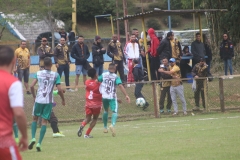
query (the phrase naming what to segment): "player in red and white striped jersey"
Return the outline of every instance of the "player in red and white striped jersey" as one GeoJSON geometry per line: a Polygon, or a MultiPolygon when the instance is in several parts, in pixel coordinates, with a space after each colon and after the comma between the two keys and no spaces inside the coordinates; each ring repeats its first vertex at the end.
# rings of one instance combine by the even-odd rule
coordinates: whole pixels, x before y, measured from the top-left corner
{"type": "Polygon", "coordinates": [[[14,66],[15,66],[16,59],[14,55],[14,51],[10,47],[4,46],[0,46],[0,77],[1,81],[0,86],[0,95],[1,99],[0,112],[0,160],[20,160],[21,158],[19,151],[25,151],[28,145],[27,130],[27,123],[25,114],[23,108],[23,95],[22,84],[11,74],[14,66]],[[12,127],[13,119],[14,117],[16,121],[22,136],[20,139],[18,148],[13,137],[13,132],[12,127]]]}
{"type": "Polygon", "coordinates": [[[102,96],[99,90],[100,83],[96,81],[97,77],[96,70],[93,68],[88,70],[88,76],[92,78],[90,79],[85,82],[86,88],[86,101],[85,108],[86,116],[85,120],[81,123],[78,133],[77,133],[79,137],[82,135],[83,128],[84,128],[86,124],[87,124],[91,121],[92,115],[93,117],[92,122],[91,122],[89,127],[84,136],[84,138],[93,138],[90,134],[91,131],[96,124],[98,118],[101,110],[102,104],[102,96]]]}

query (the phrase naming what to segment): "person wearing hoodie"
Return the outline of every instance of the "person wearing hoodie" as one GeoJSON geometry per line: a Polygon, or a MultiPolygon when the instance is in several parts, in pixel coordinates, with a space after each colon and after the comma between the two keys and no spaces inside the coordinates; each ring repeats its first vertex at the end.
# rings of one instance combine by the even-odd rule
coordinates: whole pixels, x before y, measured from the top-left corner
{"type": "MultiPolygon", "coordinates": [[[[227,33],[223,34],[223,40],[220,46],[220,57],[223,61],[224,59],[224,64],[225,76],[227,76],[228,69],[229,67],[230,73],[231,76],[233,74],[232,63],[232,59],[234,56],[234,51],[232,42],[230,41],[227,34],[225,34],[227,33]]],[[[231,78],[233,77],[228,77],[231,78]]]]}
{"type": "MultiPolygon", "coordinates": [[[[137,59],[133,59],[133,68],[132,72],[134,77],[134,81],[137,82],[142,82],[144,78],[144,76],[143,72],[142,67],[139,63],[139,60],[137,59]]],[[[144,97],[141,92],[142,89],[144,84],[142,83],[136,83],[135,88],[135,92],[134,92],[136,99],[142,97],[140,98],[144,98],[146,103],[145,102],[145,106],[143,108],[144,111],[149,105],[149,104],[144,97]]]]}
{"type": "Polygon", "coordinates": [[[71,57],[75,59],[76,70],[75,87],[75,91],[79,90],[78,89],[78,85],[79,79],[81,72],[83,75],[83,80],[84,86],[86,80],[87,70],[84,66],[89,63],[87,60],[89,58],[90,54],[89,50],[87,45],[84,44],[84,38],[83,36],[79,36],[78,39],[78,43],[74,44],[72,48],[71,57]]]}
{"type": "Polygon", "coordinates": [[[96,70],[97,74],[97,75],[101,75],[103,72],[103,67],[104,61],[103,54],[107,53],[106,52],[106,49],[102,47],[104,46],[101,45],[101,37],[99,36],[95,36],[95,42],[93,43],[92,50],[93,61],[94,69],[96,70]]]}
{"type": "Polygon", "coordinates": [[[152,78],[152,80],[158,80],[160,76],[159,76],[158,72],[159,64],[160,66],[159,55],[157,53],[157,47],[158,47],[160,43],[158,38],[157,37],[155,33],[155,30],[152,28],[151,27],[148,31],[148,35],[150,36],[151,40],[151,47],[148,52],[150,52],[151,61],[150,66],[152,78]]]}
{"type": "Polygon", "coordinates": [[[191,48],[191,52],[193,55],[192,63],[192,67],[196,66],[194,65],[197,64],[200,60],[201,58],[205,58],[206,52],[204,44],[201,41],[201,35],[200,33],[196,33],[196,39],[193,43],[192,41],[191,48]]]}
{"type": "MultiPolygon", "coordinates": [[[[139,59],[140,55],[140,51],[138,43],[136,43],[136,38],[135,34],[132,34],[130,38],[130,41],[125,45],[124,52],[128,62],[128,69],[129,69],[127,78],[127,82],[134,82],[134,79],[132,71],[133,67],[132,61],[134,60],[132,59],[139,59]]],[[[129,84],[126,86],[130,87],[130,84],[129,84]]]]}

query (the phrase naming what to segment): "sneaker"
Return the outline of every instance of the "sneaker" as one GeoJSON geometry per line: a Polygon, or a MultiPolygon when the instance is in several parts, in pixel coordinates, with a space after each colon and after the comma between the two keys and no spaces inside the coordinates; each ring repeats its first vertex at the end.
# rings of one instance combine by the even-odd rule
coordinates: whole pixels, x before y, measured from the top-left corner
{"type": "Polygon", "coordinates": [[[166,111],[169,113],[171,113],[171,110],[169,109],[166,111]]]}
{"type": "Polygon", "coordinates": [[[37,143],[36,148],[39,153],[41,150],[41,144],[39,143],[37,143]]]}
{"type": "Polygon", "coordinates": [[[32,93],[29,91],[27,91],[26,94],[30,95],[32,93]]]}
{"type": "Polygon", "coordinates": [[[146,101],[144,108],[143,106],[143,110],[145,110],[149,105],[148,101],[147,103],[146,101]]]}
{"type": "Polygon", "coordinates": [[[196,107],[191,110],[195,111],[200,111],[200,109],[197,105],[196,107]]]}
{"type": "Polygon", "coordinates": [[[131,85],[129,84],[127,84],[128,89],[131,85]]]}
{"type": "Polygon", "coordinates": [[[164,110],[160,110],[160,113],[164,113],[164,110]]]}
{"type": "Polygon", "coordinates": [[[65,137],[65,135],[64,135],[60,132],[56,133],[53,133],[53,138],[61,137],[65,137]]]}
{"type": "Polygon", "coordinates": [[[112,133],[112,136],[115,137],[116,135],[116,133],[114,128],[111,124],[109,127],[109,128],[112,133]]]}
{"type": "Polygon", "coordinates": [[[93,136],[89,135],[84,135],[84,138],[93,138],[93,136]]]}
{"type": "Polygon", "coordinates": [[[83,130],[84,127],[82,126],[81,125],[77,133],[78,137],[81,137],[83,130]]]}
{"type": "Polygon", "coordinates": [[[179,115],[177,114],[179,113],[175,112],[171,115],[174,116],[179,115]]]}
{"type": "Polygon", "coordinates": [[[70,88],[69,87],[66,91],[70,92],[74,92],[74,90],[70,88]]]}
{"type": "Polygon", "coordinates": [[[36,140],[37,139],[33,138],[30,143],[28,147],[29,150],[31,150],[36,142],[36,140]]]}
{"type": "Polygon", "coordinates": [[[104,128],[103,133],[108,133],[108,129],[106,128],[104,128]]]}
{"type": "Polygon", "coordinates": [[[183,115],[186,116],[187,114],[186,110],[185,112],[184,110],[183,115]]]}

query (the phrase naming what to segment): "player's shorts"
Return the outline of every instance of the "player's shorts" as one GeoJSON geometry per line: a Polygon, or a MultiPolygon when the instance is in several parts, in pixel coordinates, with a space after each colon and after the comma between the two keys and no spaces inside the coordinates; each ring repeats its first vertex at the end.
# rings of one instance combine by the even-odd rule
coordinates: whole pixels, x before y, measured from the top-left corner
{"type": "Polygon", "coordinates": [[[86,115],[99,115],[101,111],[101,107],[95,108],[93,108],[85,107],[85,111],[86,115]]]}
{"type": "Polygon", "coordinates": [[[84,69],[83,65],[76,65],[76,75],[80,75],[82,72],[83,75],[87,75],[87,71],[88,70],[84,69]]]}
{"type": "Polygon", "coordinates": [[[117,99],[102,99],[104,110],[107,111],[110,106],[110,110],[113,112],[117,113],[118,109],[118,106],[117,99]]]}
{"type": "Polygon", "coordinates": [[[12,146],[8,148],[0,148],[0,157],[1,157],[0,159],[3,160],[22,160],[22,159],[18,150],[18,147],[16,146],[12,146]]]}
{"type": "Polygon", "coordinates": [[[35,102],[34,109],[34,116],[41,117],[44,119],[49,120],[50,118],[50,117],[52,110],[52,103],[46,104],[42,104],[35,102]]]}

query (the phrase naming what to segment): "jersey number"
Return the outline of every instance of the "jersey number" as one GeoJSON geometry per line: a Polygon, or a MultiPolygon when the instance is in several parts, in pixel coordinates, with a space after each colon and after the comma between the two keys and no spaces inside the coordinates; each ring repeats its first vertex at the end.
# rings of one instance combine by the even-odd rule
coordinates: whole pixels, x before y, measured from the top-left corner
{"type": "Polygon", "coordinates": [[[108,93],[112,92],[113,86],[114,86],[114,82],[111,80],[106,79],[105,81],[106,87],[105,88],[105,92],[109,92],[108,93]]]}
{"type": "Polygon", "coordinates": [[[90,95],[89,93],[88,99],[93,99],[93,91],[90,91],[90,95]]]}

